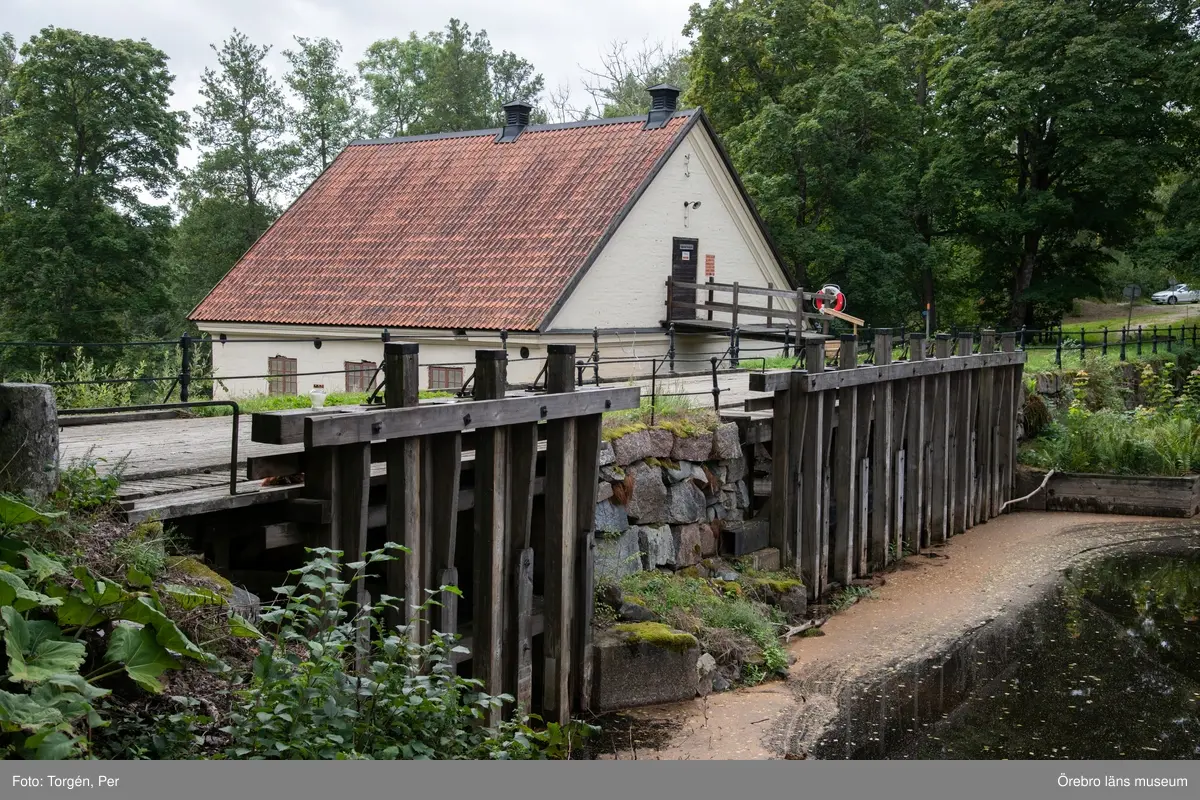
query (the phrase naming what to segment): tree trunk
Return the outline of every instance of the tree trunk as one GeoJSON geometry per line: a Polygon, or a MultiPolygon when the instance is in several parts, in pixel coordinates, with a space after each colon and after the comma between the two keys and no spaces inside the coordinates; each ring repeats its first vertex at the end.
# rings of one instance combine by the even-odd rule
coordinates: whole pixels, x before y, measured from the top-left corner
{"type": "Polygon", "coordinates": [[[1014,327],[1023,325],[1032,327],[1033,323],[1032,314],[1032,305],[1022,297],[1031,285],[1036,265],[1040,240],[1040,234],[1031,231],[1024,236],[1024,247],[1014,281],[1010,322],[1014,327]]]}

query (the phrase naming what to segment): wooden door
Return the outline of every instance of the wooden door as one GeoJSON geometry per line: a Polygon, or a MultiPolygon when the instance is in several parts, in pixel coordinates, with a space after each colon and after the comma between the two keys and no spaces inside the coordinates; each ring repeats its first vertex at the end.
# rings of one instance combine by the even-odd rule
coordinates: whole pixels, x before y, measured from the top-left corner
{"type": "MultiPolygon", "coordinates": [[[[694,284],[698,282],[697,264],[698,260],[698,239],[673,238],[672,277],[674,281],[694,284]]],[[[697,290],[689,288],[677,288],[673,289],[671,320],[696,319],[696,309],[679,307],[679,303],[696,304],[697,290]]]]}

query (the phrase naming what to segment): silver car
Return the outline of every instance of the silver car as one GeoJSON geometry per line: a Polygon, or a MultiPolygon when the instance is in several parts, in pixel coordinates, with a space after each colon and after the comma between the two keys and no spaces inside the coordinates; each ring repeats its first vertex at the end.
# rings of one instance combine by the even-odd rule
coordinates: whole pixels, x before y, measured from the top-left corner
{"type": "Polygon", "coordinates": [[[1152,294],[1151,298],[1154,303],[1162,304],[1174,305],[1178,303],[1190,303],[1200,300],[1200,290],[1191,289],[1188,285],[1180,283],[1173,286],[1169,289],[1152,294]]]}

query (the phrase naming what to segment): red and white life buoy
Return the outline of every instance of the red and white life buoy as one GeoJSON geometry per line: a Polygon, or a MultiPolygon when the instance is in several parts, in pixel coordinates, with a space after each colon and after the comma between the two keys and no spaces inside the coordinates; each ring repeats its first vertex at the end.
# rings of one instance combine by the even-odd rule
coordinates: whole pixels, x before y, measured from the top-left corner
{"type": "MultiPolygon", "coordinates": [[[[840,312],[845,310],[846,304],[846,298],[838,286],[831,284],[822,287],[819,294],[826,295],[833,295],[835,298],[831,306],[832,310],[840,312]]],[[[827,301],[822,297],[815,297],[814,304],[818,310],[824,308],[827,301]]]]}

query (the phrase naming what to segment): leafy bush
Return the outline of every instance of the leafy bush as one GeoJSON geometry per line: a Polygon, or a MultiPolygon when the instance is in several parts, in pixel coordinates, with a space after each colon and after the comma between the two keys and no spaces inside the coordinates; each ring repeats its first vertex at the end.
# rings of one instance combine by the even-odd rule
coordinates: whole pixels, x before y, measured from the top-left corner
{"type": "Polygon", "coordinates": [[[58,507],[74,511],[89,511],[105,507],[115,502],[125,464],[123,460],[114,465],[104,473],[100,473],[100,465],[107,463],[105,459],[95,457],[90,449],[83,456],[73,460],[66,468],[60,470],[59,485],[53,499],[58,507]]]}
{"type": "Polygon", "coordinates": [[[223,730],[232,738],[226,754],[232,758],[267,759],[523,759],[567,756],[576,737],[592,730],[577,723],[564,730],[554,723],[535,731],[530,719],[488,727],[482,724],[485,714],[513,698],[483,694],[480,681],[457,676],[451,661],[454,653],[466,652],[453,637],[432,631],[427,645],[412,640],[408,626],[389,630],[383,623],[385,613],[403,601],[386,595],[370,607],[359,608],[350,600],[368,568],[389,560],[400,547],[390,543],[385,550],[370,552],[365,561],[345,565],[356,574],[348,581],[343,579],[335,551],[316,549],[307,565],[291,572],[297,582],[279,588],[283,604],[266,610],[259,619],[275,633],[265,637],[243,622],[239,628],[257,636],[259,652],[254,661],[252,683],[236,692],[230,725],[223,730]]]}
{"type": "Polygon", "coordinates": [[[148,692],[161,693],[163,672],[181,668],[181,657],[211,664],[213,658],[190,641],[164,610],[164,593],[178,601],[224,602],[221,598],[196,587],[170,586],[154,589],[148,576],[131,569],[123,582],[99,578],[82,565],[70,570],[58,559],[37,551],[15,535],[24,526],[50,523],[54,517],[12,498],[0,497],[0,618],[4,653],[3,684],[12,689],[0,690],[0,751],[5,757],[61,759],[88,753],[92,731],[106,724],[94,703],[111,692],[97,683],[121,675],[148,692]]]}

